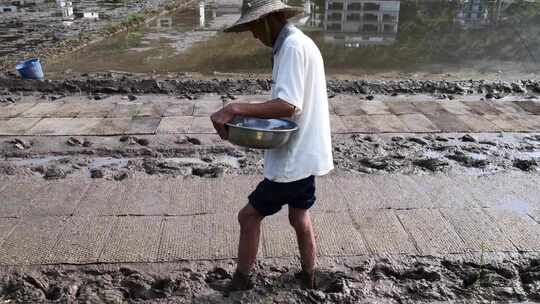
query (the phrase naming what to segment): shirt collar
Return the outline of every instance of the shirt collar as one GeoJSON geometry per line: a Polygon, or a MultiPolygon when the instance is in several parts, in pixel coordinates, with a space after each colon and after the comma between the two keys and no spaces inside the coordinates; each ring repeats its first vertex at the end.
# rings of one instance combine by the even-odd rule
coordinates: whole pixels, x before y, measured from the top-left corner
{"type": "Polygon", "coordinates": [[[273,54],[274,56],[278,53],[286,38],[296,30],[296,28],[293,24],[289,23],[286,23],[282,28],[274,44],[273,49],[273,54]]]}

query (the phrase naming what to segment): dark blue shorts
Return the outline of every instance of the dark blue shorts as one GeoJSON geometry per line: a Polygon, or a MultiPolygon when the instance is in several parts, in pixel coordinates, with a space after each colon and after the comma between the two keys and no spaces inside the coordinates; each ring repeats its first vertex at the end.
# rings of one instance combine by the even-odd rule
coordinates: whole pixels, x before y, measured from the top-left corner
{"type": "Polygon", "coordinates": [[[251,205],[264,216],[268,216],[276,213],[281,210],[282,206],[287,204],[290,207],[301,209],[310,209],[314,204],[316,199],[315,194],[315,177],[311,176],[307,178],[293,182],[283,183],[274,182],[266,179],[259,183],[255,190],[248,197],[250,206],[251,205]]]}

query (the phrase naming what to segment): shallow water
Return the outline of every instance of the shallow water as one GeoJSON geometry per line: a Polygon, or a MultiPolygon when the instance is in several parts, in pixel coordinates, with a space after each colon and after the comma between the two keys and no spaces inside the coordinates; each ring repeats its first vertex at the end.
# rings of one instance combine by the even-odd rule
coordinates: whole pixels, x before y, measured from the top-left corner
{"type": "Polygon", "coordinates": [[[122,167],[128,164],[128,159],[114,158],[104,157],[100,157],[98,158],[92,158],[92,159],[88,167],[90,170],[93,169],[97,169],[103,167],[122,167]]]}
{"type": "MultiPolygon", "coordinates": [[[[489,79],[537,78],[540,66],[540,1],[506,0],[493,1],[481,0],[459,1],[401,1],[327,0],[313,1],[294,0],[288,4],[305,6],[307,14],[292,21],[317,43],[323,55],[328,75],[342,75],[422,78],[427,77],[489,79]]],[[[218,30],[238,19],[240,0],[226,2],[199,2],[190,8],[158,19],[142,28],[119,35],[53,63],[49,63],[46,68],[50,72],[61,73],[67,71],[83,72],[116,71],[155,73],[159,74],[187,72],[211,75],[215,72],[228,73],[270,73],[270,49],[264,47],[249,34],[225,34],[218,30]]]]}
{"type": "Polygon", "coordinates": [[[524,214],[530,214],[534,213],[535,208],[536,207],[525,201],[521,200],[507,200],[500,204],[495,206],[494,208],[501,210],[505,210],[510,212],[514,212],[524,214]]]}

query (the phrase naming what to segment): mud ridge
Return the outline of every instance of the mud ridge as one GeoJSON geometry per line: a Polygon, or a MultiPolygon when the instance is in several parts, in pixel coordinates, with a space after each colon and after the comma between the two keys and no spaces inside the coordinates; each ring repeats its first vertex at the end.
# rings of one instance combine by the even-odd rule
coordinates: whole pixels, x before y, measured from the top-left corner
{"type": "MultiPolygon", "coordinates": [[[[222,80],[166,79],[158,79],[138,78],[131,74],[110,73],[86,74],[63,80],[29,81],[21,79],[12,72],[0,74],[0,90],[12,92],[24,92],[35,91],[49,93],[87,93],[126,94],[131,93],[146,94],[155,93],[164,94],[189,95],[211,93],[236,95],[268,92],[271,88],[269,79],[226,79],[222,80]]],[[[510,82],[500,81],[496,82],[488,81],[446,81],[412,80],[379,81],[371,80],[330,80],[326,83],[331,98],[334,94],[363,94],[369,96],[373,94],[386,94],[390,95],[403,93],[412,94],[456,94],[460,95],[475,94],[485,94],[486,99],[495,99],[500,98],[507,94],[540,94],[540,81],[525,80],[510,82]]]]}

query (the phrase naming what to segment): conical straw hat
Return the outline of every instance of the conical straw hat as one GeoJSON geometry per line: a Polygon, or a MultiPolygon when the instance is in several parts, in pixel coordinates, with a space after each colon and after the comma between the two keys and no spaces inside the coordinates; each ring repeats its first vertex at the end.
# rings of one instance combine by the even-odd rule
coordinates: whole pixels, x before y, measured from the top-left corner
{"type": "Polygon", "coordinates": [[[282,12],[287,19],[304,12],[303,8],[289,6],[278,0],[243,0],[241,11],[241,17],[231,26],[223,30],[226,32],[241,32],[249,30],[248,23],[249,23],[262,18],[271,13],[282,12]]]}

